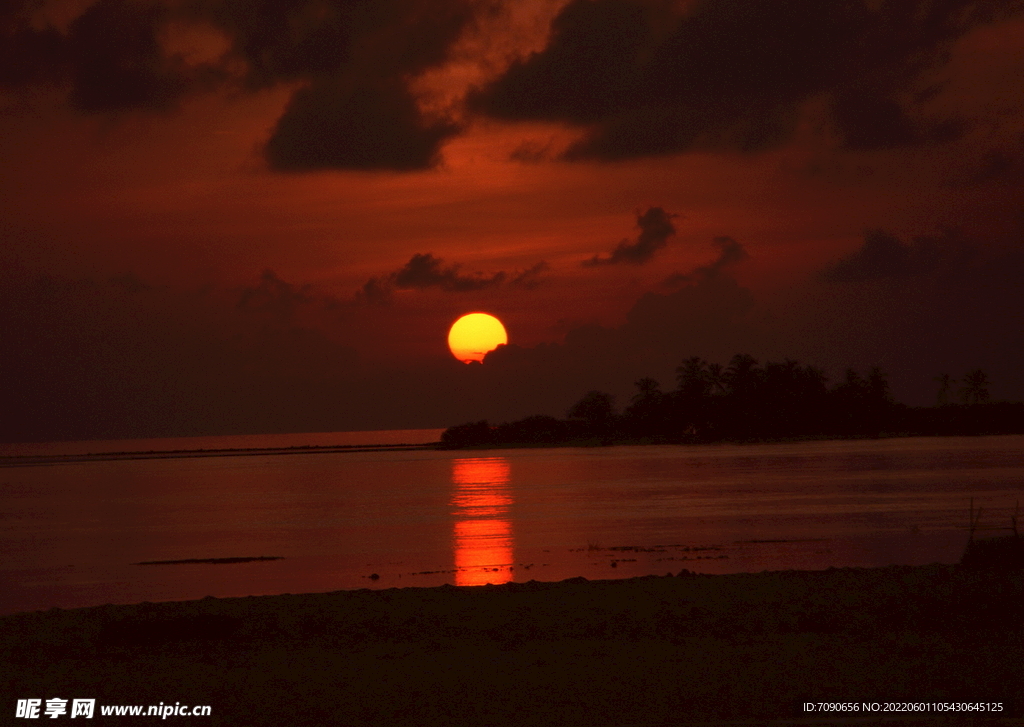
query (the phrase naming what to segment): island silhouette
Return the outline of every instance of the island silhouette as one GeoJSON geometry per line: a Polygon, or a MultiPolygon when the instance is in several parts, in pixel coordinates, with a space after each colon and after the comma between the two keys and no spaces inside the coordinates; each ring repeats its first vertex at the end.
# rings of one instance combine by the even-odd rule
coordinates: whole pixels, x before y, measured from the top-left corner
{"type": "Polygon", "coordinates": [[[442,434],[441,447],[450,449],[503,446],[535,446],[747,442],[818,438],[850,438],[896,436],[946,436],[1024,433],[1024,402],[991,401],[988,375],[979,368],[968,372],[958,381],[944,373],[935,378],[939,388],[934,407],[910,406],[893,399],[886,374],[877,366],[863,374],[851,368],[831,387],[822,369],[790,359],[761,363],[749,354],[735,354],[726,367],[699,357],[686,358],[676,369],[676,389],[663,391],[658,381],[644,377],[635,382],[636,392],[622,412],[617,412],[613,395],[591,389],[569,408],[564,419],[546,415],[535,415],[495,426],[484,420],[452,426],[442,434]]]}

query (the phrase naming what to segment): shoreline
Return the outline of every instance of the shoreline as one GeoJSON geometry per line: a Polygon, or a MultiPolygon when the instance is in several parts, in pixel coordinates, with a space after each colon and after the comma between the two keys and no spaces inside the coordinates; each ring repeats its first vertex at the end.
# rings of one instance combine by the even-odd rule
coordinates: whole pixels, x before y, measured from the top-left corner
{"type": "MultiPolygon", "coordinates": [[[[984,714],[986,724],[1019,724],[1024,700],[1024,570],[977,570],[937,565],[706,575],[688,573],[610,580],[510,583],[497,586],[409,588],[233,598],[29,612],[0,617],[0,657],[14,667],[9,698],[65,696],[95,697],[100,704],[194,703],[212,705],[211,724],[496,725],[646,725],[728,720],[832,721],[797,711],[801,702],[978,701],[1005,703],[1005,714],[984,714]]],[[[975,722],[979,714],[903,715],[900,723],[975,722]]]]}
{"type": "Polygon", "coordinates": [[[60,455],[12,455],[0,456],[0,468],[10,467],[41,466],[101,461],[141,460],[156,459],[179,459],[276,455],[322,454],[393,451],[418,451],[439,449],[439,443],[420,444],[335,445],[305,445],[286,447],[206,449],[189,450],[133,451],[60,455]]]}
{"type": "Polygon", "coordinates": [[[759,445],[838,441],[872,441],[898,439],[970,438],[1016,436],[1021,434],[992,433],[934,434],[895,432],[876,435],[802,435],[798,436],[744,439],[682,440],[673,441],[647,438],[614,440],[595,438],[582,439],[560,442],[522,442],[457,446],[445,446],[443,442],[354,445],[299,445],[287,447],[265,447],[104,452],[60,455],[0,455],[0,469],[6,468],[114,461],[230,457],[411,451],[467,452],[512,449],[536,449],[595,448],[622,446],[666,446],[703,447],[717,445],[759,445]]]}

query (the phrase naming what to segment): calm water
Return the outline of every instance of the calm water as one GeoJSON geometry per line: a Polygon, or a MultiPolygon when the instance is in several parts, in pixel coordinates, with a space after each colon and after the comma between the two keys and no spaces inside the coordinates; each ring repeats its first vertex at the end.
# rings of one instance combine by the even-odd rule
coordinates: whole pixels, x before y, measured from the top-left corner
{"type": "Polygon", "coordinates": [[[575,576],[606,578],[680,571],[719,572],[956,562],[966,541],[969,497],[984,508],[982,526],[1007,527],[1016,500],[1024,500],[1024,436],[972,438],[926,438],[763,445],[670,446],[499,450],[476,452],[402,451],[95,462],[0,469],[0,613],[52,607],[351,589],[560,579],[575,576]],[[275,556],[283,560],[227,564],[137,565],[146,561],[275,556]]]}

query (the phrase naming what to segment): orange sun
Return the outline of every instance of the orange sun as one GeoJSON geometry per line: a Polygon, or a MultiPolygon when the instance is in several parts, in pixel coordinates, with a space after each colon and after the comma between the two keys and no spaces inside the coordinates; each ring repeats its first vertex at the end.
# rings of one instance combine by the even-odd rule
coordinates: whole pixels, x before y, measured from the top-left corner
{"type": "Polygon", "coordinates": [[[463,315],[453,324],[448,335],[448,345],[455,358],[467,364],[474,362],[482,363],[485,355],[499,346],[508,342],[506,330],[497,318],[488,314],[479,312],[463,315]]]}

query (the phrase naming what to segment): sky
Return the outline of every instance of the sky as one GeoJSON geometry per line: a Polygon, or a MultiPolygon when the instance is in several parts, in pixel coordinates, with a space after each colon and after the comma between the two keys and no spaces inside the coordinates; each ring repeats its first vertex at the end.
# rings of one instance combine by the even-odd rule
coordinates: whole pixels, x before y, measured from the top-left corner
{"type": "Polygon", "coordinates": [[[847,368],[882,367],[898,400],[919,406],[936,403],[936,376],[984,369],[995,399],[1024,400],[1024,3],[1001,0],[3,0],[0,20],[0,441],[17,441],[441,427],[484,418],[496,423],[539,413],[560,416],[589,389],[607,390],[624,407],[643,376],[673,389],[675,366],[692,355],[723,364],[734,354],[815,364],[836,382],[847,368]],[[447,330],[461,314],[488,312],[504,321],[510,342],[476,365],[461,364],[447,351],[447,330]]]}

